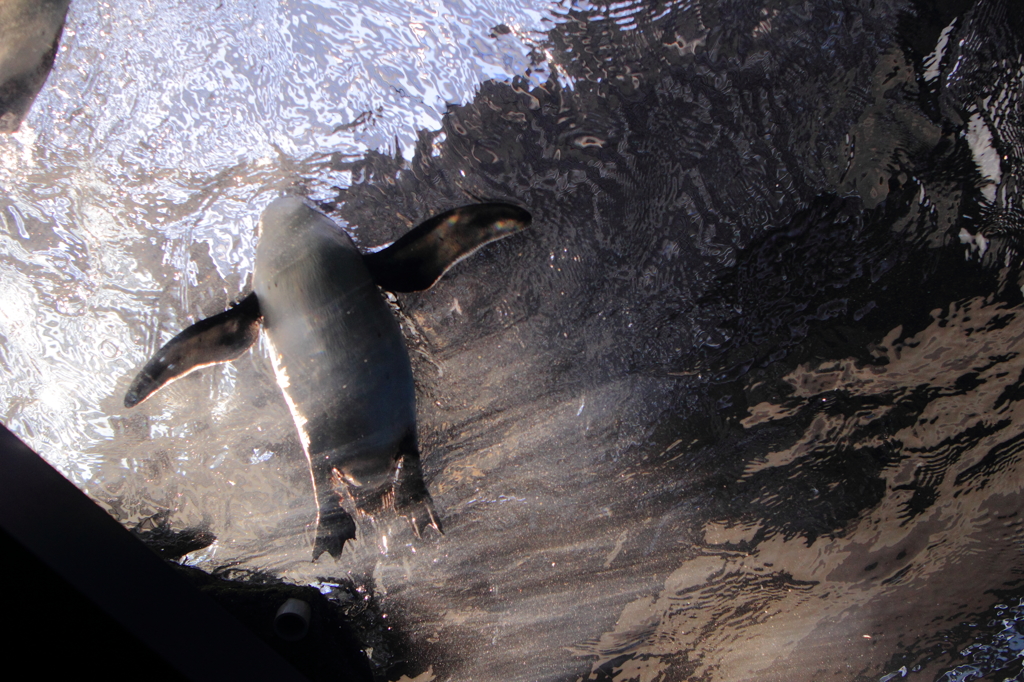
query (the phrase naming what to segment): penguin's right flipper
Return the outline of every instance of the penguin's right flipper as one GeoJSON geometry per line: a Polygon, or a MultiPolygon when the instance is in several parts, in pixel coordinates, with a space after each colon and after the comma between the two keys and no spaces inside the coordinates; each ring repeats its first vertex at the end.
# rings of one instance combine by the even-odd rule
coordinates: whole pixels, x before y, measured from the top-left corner
{"type": "Polygon", "coordinates": [[[453,265],[486,244],[526,229],[531,223],[531,215],[525,209],[506,203],[481,203],[454,209],[427,220],[382,250],[364,255],[364,260],[376,284],[386,290],[396,292],[409,292],[427,290],[453,265]]]}
{"type": "Polygon", "coordinates": [[[261,314],[256,294],[251,293],[231,309],[190,326],[164,345],[136,376],[125,396],[124,403],[129,409],[140,403],[166,384],[200,367],[233,360],[242,355],[258,338],[261,314]]]}

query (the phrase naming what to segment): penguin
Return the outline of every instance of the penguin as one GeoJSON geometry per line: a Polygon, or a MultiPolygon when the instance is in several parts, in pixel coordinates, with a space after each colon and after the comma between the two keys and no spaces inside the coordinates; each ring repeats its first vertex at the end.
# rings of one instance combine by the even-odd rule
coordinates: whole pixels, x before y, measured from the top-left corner
{"type": "Polygon", "coordinates": [[[294,196],[276,199],[261,216],[251,292],[229,310],[191,325],[164,345],[135,377],[124,399],[125,407],[132,408],[171,381],[199,367],[236,359],[252,346],[263,330],[276,374],[308,461],[318,512],[313,561],[325,552],[339,559],[346,541],[356,537],[356,525],[352,513],[387,506],[406,516],[418,538],[428,526],[441,533],[442,525],[422,476],[416,431],[414,382],[408,352],[398,323],[381,290],[409,292],[429,289],[451,266],[486,244],[528,228],[532,216],[525,209],[505,203],[483,203],[460,207],[429,219],[382,250],[363,254],[338,225],[294,196]]]}

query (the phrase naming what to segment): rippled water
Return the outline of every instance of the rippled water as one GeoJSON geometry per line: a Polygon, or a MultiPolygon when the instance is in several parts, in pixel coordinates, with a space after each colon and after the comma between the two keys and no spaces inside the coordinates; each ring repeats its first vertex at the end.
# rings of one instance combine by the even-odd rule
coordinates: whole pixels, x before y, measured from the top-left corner
{"type": "Polygon", "coordinates": [[[54,71],[21,132],[0,141],[1,419],[129,527],[163,510],[177,529],[207,523],[219,540],[189,560],[208,569],[261,569],[301,583],[351,581],[375,591],[381,611],[374,662],[383,678],[545,680],[954,680],[1011,678],[1021,672],[1017,628],[1021,565],[1022,337],[1020,257],[1024,26],[1012,0],[947,3],[828,0],[823,2],[501,3],[195,3],[155,6],[75,1],[54,71]],[[262,345],[236,363],[198,371],[130,412],[120,403],[133,373],[162,342],[196,319],[218,312],[247,289],[258,214],[281,191],[314,199],[366,247],[388,242],[431,214],[476,199],[513,201],[533,211],[534,227],[466,259],[429,292],[399,296],[397,306],[414,361],[424,470],[447,531],[417,542],[401,519],[360,520],[360,538],[339,561],[309,562],[314,507],[301,449],[262,345]]]}

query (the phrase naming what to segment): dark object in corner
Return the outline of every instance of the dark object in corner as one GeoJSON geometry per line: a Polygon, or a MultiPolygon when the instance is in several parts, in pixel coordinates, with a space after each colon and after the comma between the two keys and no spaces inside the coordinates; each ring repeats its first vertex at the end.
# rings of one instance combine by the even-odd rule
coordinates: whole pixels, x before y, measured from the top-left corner
{"type": "MultiPolygon", "coordinates": [[[[373,674],[362,644],[350,625],[347,613],[312,587],[289,584],[269,574],[229,568],[211,575],[202,570],[172,563],[177,573],[218,604],[313,682],[344,680],[350,682],[372,681],[373,674]]],[[[176,531],[172,529],[169,511],[162,511],[138,523],[131,533],[164,559],[173,563],[188,553],[208,547],[216,538],[206,525],[176,531]]]]}
{"type": "Polygon", "coordinates": [[[229,568],[211,575],[199,569],[186,566],[176,566],[177,572],[205,595],[210,597],[259,637],[312,682],[372,682],[373,674],[363,648],[341,607],[329,600],[314,587],[291,584],[264,573],[229,568]],[[285,623],[280,622],[282,607],[288,602],[298,602],[306,606],[301,613],[286,614],[285,623]]]}
{"type": "Polygon", "coordinates": [[[15,602],[18,624],[5,632],[4,649],[10,666],[19,658],[35,678],[56,679],[63,671],[80,677],[83,666],[95,664],[102,679],[191,680],[267,679],[298,682],[306,679],[229,614],[182,579],[169,566],[6,429],[0,425],[0,545],[3,549],[3,577],[8,586],[7,597],[15,602]]]}
{"type": "Polygon", "coordinates": [[[0,133],[16,132],[49,74],[55,59],[70,0],[0,0],[0,133]]]}
{"type": "Polygon", "coordinates": [[[4,531],[0,528],[0,582],[5,588],[5,606],[16,618],[3,637],[0,647],[9,667],[30,671],[24,676],[43,680],[76,679],[95,662],[91,672],[105,680],[145,680],[149,682],[182,682],[189,680],[148,647],[4,531]]]}

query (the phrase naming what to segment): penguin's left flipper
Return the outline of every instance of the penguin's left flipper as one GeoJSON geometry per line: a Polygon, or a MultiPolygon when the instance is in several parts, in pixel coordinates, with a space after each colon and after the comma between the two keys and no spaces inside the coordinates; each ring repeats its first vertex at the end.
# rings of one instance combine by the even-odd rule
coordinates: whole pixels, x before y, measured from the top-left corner
{"type": "Polygon", "coordinates": [[[258,301],[254,292],[227,311],[201,321],[187,328],[164,345],[136,376],[124,398],[125,407],[131,408],[143,401],[166,384],[202,366],[233,360],[243,354],[258,338],[261,317],[258,301]]]}
{"type": "Polygon", "coordinates": [[[396,292],[409,292],[427,290],[453,265],[486,244],[526,229],[531,221],[531,214],[524,209],[505,203],[483,203],[461,207],[436,216],[421,224],[381,251],[364,255],[364,260],[375,282],[383,289],[396,292]]]}

